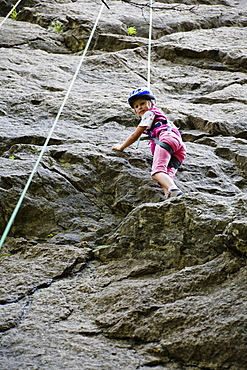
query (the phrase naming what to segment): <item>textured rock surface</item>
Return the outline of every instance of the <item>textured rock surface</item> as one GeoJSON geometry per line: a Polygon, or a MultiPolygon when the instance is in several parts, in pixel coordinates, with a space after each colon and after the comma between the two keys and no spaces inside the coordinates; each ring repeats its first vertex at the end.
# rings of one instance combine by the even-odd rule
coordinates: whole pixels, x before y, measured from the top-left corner
{"type": "MultiPolygon", "coordinates": [[[[136,7],[125,2],[108,0],[109,8],[104,10],[90,48],[44,155],[0,254],[0,328],[1,336],[0,369],[104,369],[155,369],[159,370],[226,369],[235,370],[246,369],[247,331],[246,295],[247,279],[246,261],[247,247],[246,191],[247,145],[246,73],[247,67],[247,1],[190,1],[174,3],[170,1],[155,2],[152,54],[151,85],[157,96],[157,104],[180,129],[188,149],[187,159],[177,174],[177,182],[185,194],[179,199],[165,201],[160,188],[151,179],[149,173],[152,159],[146,144],[142,141],[137,151],[134,145],[122,153],[111,151],[112,144],[125,139],[133,130],[137,122],[125,100],[131,89],[146,84],[147,66],[148,6],[136,7]],[[127,27],[136,27],[137,36],[128,36],[127,27]]],[[[36,161],[69,87],[101,5],[100,1],[39,1],[23,0],[19,6],[16,20],[8,19],[0,29],[0,86],[1,92],[0,115],[0,231],[3,232],[36,161]]],[[[12,1],[0,1],[0,16],[4,17],[11,8],[12,1]]]]}

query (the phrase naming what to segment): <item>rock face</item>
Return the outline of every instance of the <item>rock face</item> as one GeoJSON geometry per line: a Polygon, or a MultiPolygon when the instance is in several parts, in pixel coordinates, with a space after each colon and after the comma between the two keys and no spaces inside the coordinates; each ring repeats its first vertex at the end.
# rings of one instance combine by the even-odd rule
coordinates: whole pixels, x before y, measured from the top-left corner
{"type": "MultiPolygon", "coordinates": [[[[1,336],[0,369],[77,369],[162,370],[222,369],[239,370],[247,369],[247,313],[246,309],[247,199],[247,128],[246,89],[247,53],[247,1],[162,1],[154,3],[151,81],[151,86],[157,97],[157,105],[180,129],[188,150],[186,160],[176,175],[176,182],[185,194],[180,198],[165,202],[161,189],[150,177],[151,155],[145,141],[136,149],[134,145],[121,152],[111,151],[112,144],[124,141],[138,123],[126,101],[130,90],[147,84],[148,25],[149,9],[145,2],[106,1],[111,9],[104,9],[88,52],[66,102],[47,147],[0,254],[1,291],[0,300],[0,326],[1,336]],[[130,37],[127,27],[136,27],[136,35],[130,37]]],[[[67,93],[102,3],[98,1],[23,1],[17,7],[17,16],[4,22],[0,29],[1,102],[0,107],[1,136],[0,149],[0,229],[2,234],[24,188],[67,93]]],[[[12,1],[2,0],[0,4],[0,23],[11,8],[12,1]]]]}

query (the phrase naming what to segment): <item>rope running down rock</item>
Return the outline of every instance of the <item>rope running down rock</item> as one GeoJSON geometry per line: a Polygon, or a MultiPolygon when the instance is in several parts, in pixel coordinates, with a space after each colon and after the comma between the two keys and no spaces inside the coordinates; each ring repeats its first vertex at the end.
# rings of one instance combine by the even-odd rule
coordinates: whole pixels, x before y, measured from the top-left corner
{"type": "Polygon", "coordinates": [[[0,28],[4,23],[9,17],[19,4],[21,1],[22,0],[18,0],[16,4],[14,5],[6,16],[2,21],[0,24],[0,28]]]}
{"type": "Polygon", "coordinates": [[[22,192],[18,202],[10,218],[2,236],[0,240],[0,249],[1,249],[6,238],[10,230],[16,216],[22,203],[27,191],[36,172],[43,155],[47,146],[56,126],[65,105],[67,101],[72,88],[77,77],[92,39],[98,23],[103,10],[103,8],[106,6],[102,3],[99,13],[92,30],[86,46],[83,53],[75,73],[62,103],[58,113],[51,128],[47,138],[43,146],[38,158],[30,175],[23,191],[22,192]]]}

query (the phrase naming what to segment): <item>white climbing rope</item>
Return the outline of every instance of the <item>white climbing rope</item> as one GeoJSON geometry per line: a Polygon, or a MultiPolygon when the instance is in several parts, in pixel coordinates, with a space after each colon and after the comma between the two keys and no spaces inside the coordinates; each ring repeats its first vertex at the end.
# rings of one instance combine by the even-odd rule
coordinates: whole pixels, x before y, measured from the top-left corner
{"type": "Polygon", "coordinates": [[[27,191],[36,172],[43,155],[47,146],[56,126],[60,116],[67,101],[72,88],[79,72],[92,39],[98,23],[102,12],[105,5],[102,4],[97,18],[94,25],[87,43],[81,58],[75,73],[73,77],[67,92],[62,103],[58,113],[51,128],[47,138],[43,146],[38,158],[30,175],[27,182],[25,187],[13,212],[6,227],[2,236],[0,240],[0,250],[8,234],[16,216],[22,203],[27,191]]]}
{"type": "Polygon", "coordinates": [[[0,28],[9,17],[19,4],[21,1],[22,0],[18,0],[16,3],[11,9],[4,19],[1,21],[0,26],[0,28]]]}
{"type": "Polygon", "coordinates": [[[148,52],[148,58],[147,75],[147,89],[150,90],[150,86],[151,72],[151,52],[152,34],[152,22],[153,18],[152,5],[152,0],[150,0],[149,3],[150,10],[149,25],[149,35],[148,52]]]}
{"type": "MultiPolygon", "coordinates": [[[[147,90],[150,90],[150,86],[151,82],[150,83],[151,77],[151,54],[152,32],[153,15],[152,8],[152,0],[149,0],[150,15],[149,20],[149,35],[148,48],[148,52],[147,71],[147,90]]],[[[138,148],[140,144],[141,136],[140,136],[137,141],[136,145],[136,149],[138,148]]]]}

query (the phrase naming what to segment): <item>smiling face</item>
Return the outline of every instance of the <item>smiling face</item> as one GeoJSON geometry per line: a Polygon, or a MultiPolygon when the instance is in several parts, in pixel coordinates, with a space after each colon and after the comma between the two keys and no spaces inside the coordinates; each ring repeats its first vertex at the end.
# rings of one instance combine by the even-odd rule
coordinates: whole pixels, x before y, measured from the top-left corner
{"type": "Polygon", "coordinates": [[[139,98],[135,100],[133,104],[133,107],[136,113],[139,117],[142,117],[144,113],[153,107],[155,105],[149,100],[147,100],[143,98],[139,98]]]}

